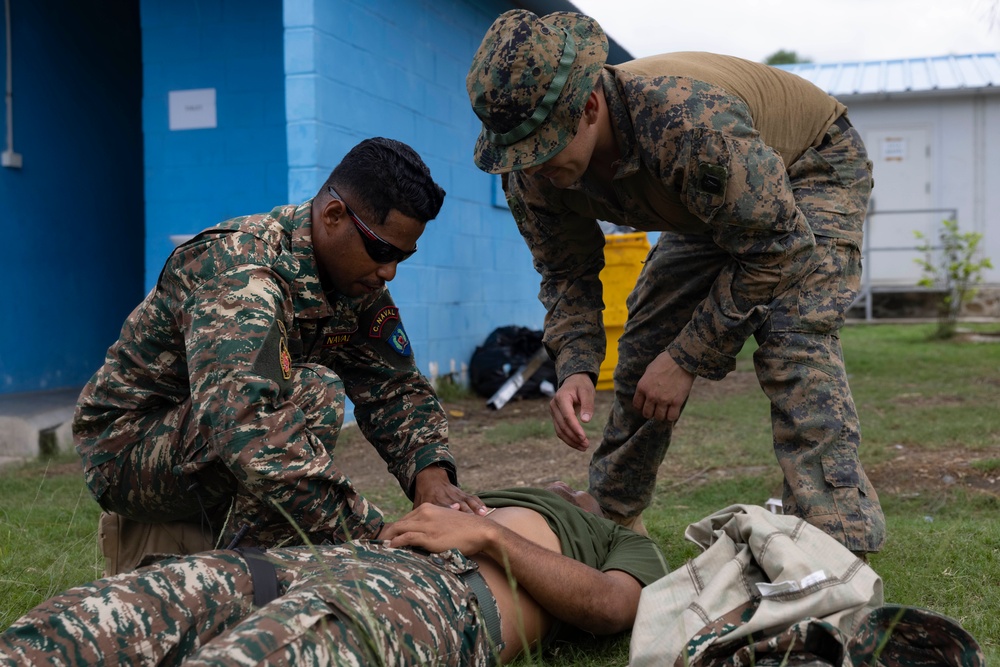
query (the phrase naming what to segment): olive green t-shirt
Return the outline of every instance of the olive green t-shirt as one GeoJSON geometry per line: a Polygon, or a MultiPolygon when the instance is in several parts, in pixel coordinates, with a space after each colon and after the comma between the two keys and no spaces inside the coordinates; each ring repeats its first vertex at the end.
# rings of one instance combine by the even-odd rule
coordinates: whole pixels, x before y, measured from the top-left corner
{"type": "Polygon", "coordinates": [[[647,537],[583,510],[550,491],[539,489],[523,488],[480,493],[479,498],[490,507],[525,507],[541,514],[559,538],[564,555],[601,571],[618,570],[628,573],[645,586],[668,574],[668,566],[658,545],[647,537]]]}

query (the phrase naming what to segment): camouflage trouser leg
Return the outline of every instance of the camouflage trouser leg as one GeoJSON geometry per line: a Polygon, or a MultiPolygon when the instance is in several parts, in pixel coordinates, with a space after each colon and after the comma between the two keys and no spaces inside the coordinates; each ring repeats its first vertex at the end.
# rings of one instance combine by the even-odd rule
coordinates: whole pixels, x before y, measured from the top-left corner
{"type": "MultiPolygon", "coordinates": [[[[809,150],[788,170],[798,206],[817,235],[815,270],[769,305],[771,315],[754,334],[761,346],[754,360],[761,385],[771,400],[775,452],[786,475],[785,510],[802,516],[856,551],[878,551],[884,539],[884,515],[858,459],[859,425],[847,383],[837,334],[859,287],[861,270],[859,249],[871,182],[871,165],[857,132],[833,127],[823,145],[809,150]]],[[[630,517],[640,512],[651,502],[658,467],[669,444],[670,425],[646,420],[631,407],[636,386],[649,362],[665,349],[689,320],[698,303],[709,294],[716,279],[725,280],[732,270],[732,260],[706,237],[664,233],[651,252],[628,302],[629,318],[619,342],[619,362],[615,372],[615,398],[602,443],[595,452],[590,471],[590,490],[612,517],[630,517]]]]}
{"type": "Polygon", "coordinates": [[[455,551],[424,556],[408,550],[393,549],[374,542],[358,542],[318,549],[323,561],[314,571],[295,582],[282,597],[265,606],[233,630],[202,647],[185,662],[186,666],[211,665],[254,666],[258,665],[337,666],[489,665],[493,662],[476,598],[459,575],[477,568],[476,564],[455,551]]]}
{"type": "Polygon", "coordinates": [[[212,552],[199,556],[166,560],[154,566],[71,589],[43,603],[15,622],[0,637],[0,665],[173,665],[179,665],[184,656],[239,622],[252,612],[252,585],[244,559],[234,552],[212,552]]]}
{"type": "MultiPolygon", "coordinates": [[[[136,443],[115,457],[95,465],[87,465],[100,457],[100,452],[83,454],[87,483],[102,508],[140,522],[187,521],[209,523],[215,532],[225,531],[223,546],[232,538],[242,521],[261,524],[261,539],[255,543],[269,544],[267,526],[280,525],[283,536],[294,535],[284,518],[269,504],[247,492],[234,474],[220,462],[218,454],[198,432],[198,425],[191,423],[191,404],[187,401],[170,409],[128,416],[122,422],[134,435],[136,443]],[[236,499],[235,521],[226,521],[226,514],[236,499]]],[[[344,391],[342,382],[332,371],[321,366],[306,364],[294,367],[287,399],[299,408],[314,439],[330,455],[334,449],[344,417],[344,391]]]]}
{"type": "Polygon", "coordinates": [[[493,662],[477,599],[460,575],[476,570],[478,565],[456,551],[422,555],[373,542],[268,550],[278,577],[278,598],[259,609],[253,609],[253,582],[243,557],[232,551],[218,551],[164,560],[152,566],[76,588],[48,600],[17,620],[0,637],[0,666],[46,664],[85,665],[116,664],[137,666],[154,665],[489,665],[493,662]]]}
{"type": "Polygon", "coordinates": [[[879,551],[885,539],[885,522],[878,498],[860,463],[858,451],[861,440],[859,420],[847,379],[839,336],[848,310],[859,292],[862,272],[860,252],[865,215],[871,186],[871,164],[857,131],[843,132],[834,126],[819,149],[810,149],[789,170],[797,203],[816,234],[815,269],[771,304],[769,321],[755,335],[760,346],[753,358],[759,381],[770,400],[775,451],[785,475],[783,498],[785,512],[803,517],[854,551],[879,551]]]}
{"type": "Polygon", "coordinates": [[[614,372],[614,399],[601,444],[595,451],[590,466],[590,491],[609,515],[619,519],[635,516],[650,504],[655,487],[657,471],[670,444],[671,423],[646,419],[632,405],[636,387],[647,366],[687,324],[695,308],[705,297],[728,258],[707,236],[664,232],[649,254],[635,286],[627,301],[628,318],[618,342],[618,363],[614,372]]]}
{"type": "MultiPolygon", "coordinates": [[[[302,411],[307,429],[313,437],[312,442],[325,450],[327,460],[332,458],[344,419],[345,392],[342,380],[328,368],[313,364],[294,365],[288,399],[302,411]]],[[[226,547],[245,524],[250,530],[238,545],[273,546],[284,540],[294,543],[302,543],[294,527],[290,525],[287,518],[278,511],[273,502],[278,498],[262,497],[249,493],[241,483],[237,489],[232,515],[227,521],[223,531],[221,544],[226,547]]],[[[285,473],[289,472],[288,467],[282,467],[285,473]]]]}
{"type": "Polygon", "coordinates": [[[118,433],[126,429],[132,434],[133,444],[112,458],[106,460],[102,451],[82,451],[86,481],[93,495],[103,509],[137,521],[155,523],[166,521],[201,521],[207,512],[209,521],[217,528],[236,488],[235,480],[221,464],[212,460],[208,444],[191,421],[191,403],[186,401],[178,405],[154,411],[126,414],[119,421],[118,433]]]}
{"type": "Polygon", "coordinates": [[[802,517],[854,551],[876,551],[881,548],[885,533],[884,519],[877,496],[860,463],[858,452],[861,437],[857,413],[848,384],[838,336],[772,331],[753,357],[762,388],[770,399],[775,452],[784,473],[783,502],[785,513],[802,517]]]}

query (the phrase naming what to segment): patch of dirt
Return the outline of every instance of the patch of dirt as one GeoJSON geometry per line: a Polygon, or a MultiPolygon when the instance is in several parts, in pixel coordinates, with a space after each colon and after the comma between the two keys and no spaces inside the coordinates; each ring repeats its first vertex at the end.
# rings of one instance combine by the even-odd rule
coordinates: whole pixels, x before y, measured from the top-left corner
{"type": "MultiPolygon", "coordinates": [[[[461,485],[471,491],[514,486],[542,486],[554,480],[562,480],[579,488],[586,488],[590,453],[573,450],[557,439],[552,428],[547,398],[511,401],[500,410],[487,409],[485,398],[471,397],[444,403],[450,419],[450,445],[458,466],[461,485]],[[500,435],[525,434],[513,444],[499,444],[500,435]]],[[[924,450],[908,447],[891,460],[877,465],[866,466],[866,471],[879,493],[898,495],[927,494],[958,487],[1000,495],[1000,470],[985,471],[972,465],[976,460],[1000,459],[1000,451],[945,450],[924,450]]],[[[338,464],[346,471],[360,490],[396,487],[396,480],[385,471],[385,465],[356,429],[352,428],[337,449],[338,464]]],[[[659,479],[673,487],[766,472],[762,467],[719,468],[714,466],[686,469],[668,454],[659,472],[659,479]]],[[[753,372],[734,372],[720,382],[698,380],[693,387],[691,401],[714,399],[760,390],[753,372]]],[[[944,395],[935,397],[903,394],[895,400],[933,405],[959,403],[962,397],[944,395]]],[[[595,421],[604,420],[612,402],[612,391],[602,391],[597,394],[595,421]]],[[[590,431],[591,451],[596,445],[600,430],[590,431]]]]}
{"type": "MultiPolygon", "coordinates": [[[[445,402],[450,422],[450,441],[462,486],[472,492],[511,486],[543,486],[558,479],[580,488],[586,488],[591,453],[573,450],[557,439],[551,424],[547,398],[513,400],[498,411],[486,407],[486,399],[474,396],[445,402]]],[[[865,469],[880,494],[903,495],[930,494],[949,489],[961,488],[1000,496],[1000,468],[974,465],[977,461],[1000,460],[1000,450],[955,449],[927,450],[899,445],[892,459],[865,469]]],[[[355,427],[347,427],[336,449],[337,465],[349,475],[359,490],[398,489],[397,482],[387,471],[383,461],[355,427]]],[[[718,467],[686,468],[668,453],[658,476],[669,488],[767,472],[764,467],[718,467]]],[[[693,386],[691,401],[718,399],[759,390],[754,373],[740,370],[715,383],[699,379],[693,386]]],[[[81,473],[78,461],[8,468],[4,474],[23,476],[55,476],[81,473]]],[[[927,405],[961,404],[962,396],[902,393],[894,401],[927,405]]],[[[603,424],[613,399],[611,391],[598,391],[594,427],[589,429],[592,451],[601,437],[597,423],[603,424]]]]}
{"type": "Polygon", "coordinates": [[[898,455],[891,460],[865,469],[878,493],[905,496],[919,495],[948,488],[963,488],[981,491],[1000,496],[1000,469],[994,466],[992,471],[973,466],[977,462],[998,460],[997,453],[962,449],[932,450],[922,450],[896,445],[898,455]]]}
{"type": "Polygon", "coordinates": [[[963,330],[958,330],[952,339],[957,342],[990,343],[1000,343],[1000,331],[994,332],[975,332],[963,330]]]}
{"type": "MultiPolygon", "coordinates": [[[[570,448],[556,437],[551,421],[548,398],[513,400],[498,410],[487,407],[485,398],[476,396],[443,402],[449,417],[449,434],[450,446],[458,467],[459,479],[463,487],[471,491],[517,486],[543,486],[553,481],[562,480],[578,488],[586,488],[591,454],[600,438],[598,423],[603,424],[612,402],[613,391],[599,391],[596,396],[594,428],[589,429],[590,450],[582,452],[570,448]],[[519,436],[515,444],[497,442],[512,434],[519,436]]],[[[385,465],[354,427],[337,449],[338,465],[345,470],[359,489],[395,486],[397,481],[385,471],[385,465]]],[[[703,400],[759,389],[753,372],[736,372],[719,382],[697,380],[693,388],[691,400],[703,400]]],[[[704,476],[706,471],[688,471],[672,465],[669,455],[661,468],[661,476],[668,471],[671,479],[704,476]]]]}
{"type": "MultiPolygon", "coordinates": [[[[579,452],[565,445],[555,436],[549,414],[549,400],[545,398],[512,401],[499,410],[488,409],[485,398],[471,397],[444,402],[449,416],[451,449],[457,463],[461,485],[471,491],[517,486],[542,486],[556,480],[562,480],[579,488],[586,488],[591,452],[579,452]],[[512,433],[525,434],[510,445],[497,442],[512,433]]],[[[958,487],[1000,495],[1000,470],[985,471],[972,465],[975,461],[999,458],[997,454],[981,451],[948,449],[936,451],[905,448],[891,460],[865,469],[879,493],[897,495],[929,494],[958,487]]],[[[337,462],[361,490],[398,488],[396,481],[386,470],[383,462],[355,428],[350,428],[337,448],[337,462]]],[[[685,469],[668,455],[659,472],[660,481],[673,480],[673,486],[761,473],[763,469],[719,468],[685,469]]],[[[698,379],[691,393],[693,402],[760,390],[753,372],[735,372],[718,382],[698,379]]],[[[902,402],[925,402],[934,404],[961,402],[961,397],[948,396],[930,397],[902,394],[896,399],[902,402]]],[[[594,421],[603,420],[611,405],[612,391],[597,392],[594,421]]],[[[599,429],[590,431],[591,451],[601,437],[599,429]]]]}

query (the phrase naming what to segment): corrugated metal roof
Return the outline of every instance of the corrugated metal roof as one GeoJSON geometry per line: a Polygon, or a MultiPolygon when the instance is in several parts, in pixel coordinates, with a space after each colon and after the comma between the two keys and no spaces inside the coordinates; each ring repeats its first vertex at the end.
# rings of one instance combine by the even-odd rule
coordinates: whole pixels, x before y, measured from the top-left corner
{"type": "Polygon", "coordinates": [[[1000,93],[1000,53],[974,54],[873,61],[830,63],[826,64],[806,63],[778,66],[782,69],[798,74],[836,97],[860,96],[937,95],[963,93],[1000,93]]]}

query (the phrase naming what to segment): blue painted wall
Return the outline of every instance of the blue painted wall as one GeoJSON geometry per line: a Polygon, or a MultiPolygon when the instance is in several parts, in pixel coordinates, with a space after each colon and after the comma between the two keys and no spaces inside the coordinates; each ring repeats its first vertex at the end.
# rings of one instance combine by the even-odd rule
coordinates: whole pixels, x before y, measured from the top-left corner
{"type": "MultiPolygon", "coordinates": [[[[141,74],[137,0],[105,1],[11,0],[13,86],[14,150],[23,156],[23,169],[0,168],[0,228],[6,252],[0,265],[0,395],[83,385],[100,364],[129,312],[142,297],[142,142],[140,122],[141,74]]],[[[0,72],[6,71],[6,36],[0,27],[0,72]]],[[[4,130],[0,140],[7,149],[4,130]]]]}
{"type": "Polygon", "coordinates": [[[282,0],[141,0],[142,52],[144,80],[143,121],[146,155],[145,183],[147,220],[145,289],[151,288],[174,245],[169,236],[192,234],[234,216],[265,211],[287,202],[287,159],[285,137],[282,0]],[[169,130],[168,93],[194,89],[216,89],[217,127],[210,129],[169,130]]]}
{"type": "Polygon", "coordinates": [[[0,394],[83,384],[99,365],[127,315],[154,283],[173,245],[170,236],[193,234],[226,218],[310,198],[341,157],[362,138],[380,135],[405,141],[421,153],[448,194],[440,217],[429,224],[417,255],[403,264],[392,286],[422,369],[433,377],[455,371],[460,382],[473,350],[496,327],[511,324],[541,328],[543,312],[537,301],[538,277],[505,205],[495,205],[496,179],[475,169],[470,156],[480,125],[468,105],[463,78],[486,27],[511,3],[452,0],[124,0],[64,3],[57,0],[14,0],[15,149],[25,157],[23,170],[0,169],[0,225],[13,252],[0,266],[4,297],[0,318],[0,394]],[[169,92],[205,88],[216,90],[217,126],[209,129],[169,130],[169,92]]]}
{"type": "Polygon", "coordinates": [[[448,193],[440,216],[429,224],[415,256],[402,265],[390,288],[401,310],[420,367],[432,377],[455,371],[459,380],[475,348],[495,327],[511,324],[541,328],[544,312],[537,300],[539,278],[507,208],[493,206],[496,178],[479,171],[472,162],[472,150],[480,125],[471,110],[465,90],[465,78],[471,59],[488,26],[510,3],[449,0],[342,0],[335,3],[322,0],[286,0],[284,14],[290,196],[295,202],[312,196],[341,157],[363,137],[386,136],[409,143],[424,157],[434,177],[448,193]]]}

